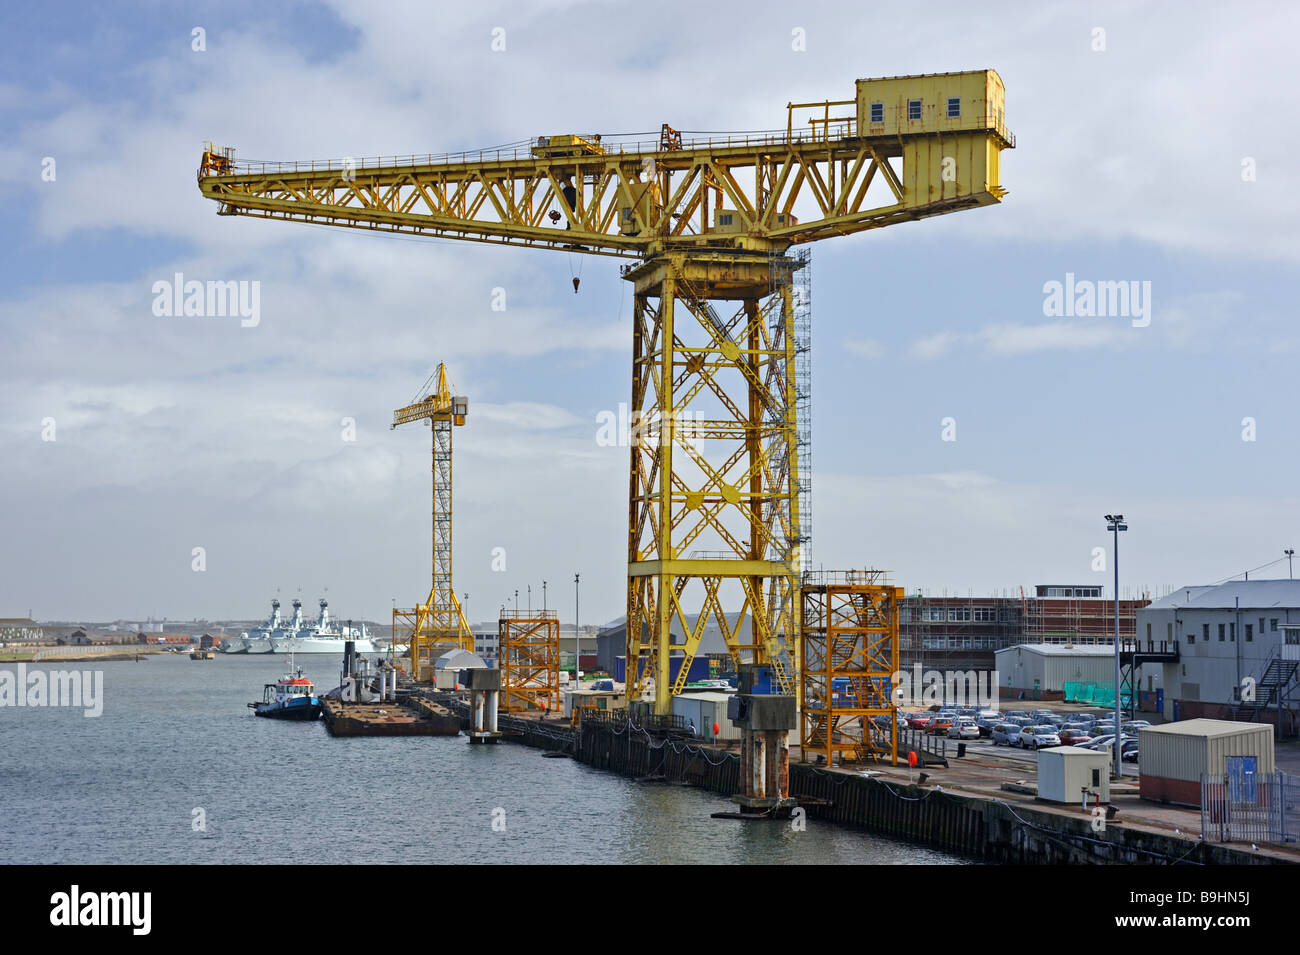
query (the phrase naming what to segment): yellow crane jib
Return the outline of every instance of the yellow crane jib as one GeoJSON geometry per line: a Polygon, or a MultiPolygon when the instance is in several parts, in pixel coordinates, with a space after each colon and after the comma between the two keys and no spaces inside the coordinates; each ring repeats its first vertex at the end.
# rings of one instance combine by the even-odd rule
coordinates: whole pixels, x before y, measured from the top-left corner
{"type": "Polygon", "coordinates": [[[1003,82],[994,70],[858,80],[854,99],[787,105],[786,129],[760,133],[711,133],[689,139],[665,124],[656,138],[567,134],[538,137],[521,146],[451,154],[350,160],[281,162],[238,161],[231,152],[208,143],[197,176],[202,194],[220,203],[222,213],[631,257],[676,250],[770,250],[997,202],[1007,193],[1000,183],[999,151],[1015,146],[1005,124],[1003,82]]]}

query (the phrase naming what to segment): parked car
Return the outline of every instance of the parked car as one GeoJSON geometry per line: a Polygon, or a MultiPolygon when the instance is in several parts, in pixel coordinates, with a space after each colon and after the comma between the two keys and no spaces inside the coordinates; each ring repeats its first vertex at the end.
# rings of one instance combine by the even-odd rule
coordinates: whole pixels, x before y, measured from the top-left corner
{"type": "Polygon", "coordinates": [[[993,713],[983,713],[974,718],[981,737],[989,738],[994,727],[1004,722],[1003,718],[999,714],[993,713]]]}
{"type": "Polygon", "coordinates": [[[1001,745],[1016,746],[1022,728],[1016,723],[1001,723],[994,726],[991,731],[991,739],[994,746],[1001,745]]]}
{"type": "Polygon", "coordinates": [[[1134,739],[1121,744],[1121,760],[1128,762],[1139,762],[1139,747],[1138,740],[1134,739]]]}
{"type": "Polygon", "coordinates": [[[1090,742],[1093,738],[1085,730],[1079,729],[1063,729],[1059,731],[1060,744],[1066,746],[1083,746],[1090,742]]]}
{"type": "Polygon", "coordinates": [[[1022,727],[1020,738],[1020,747],[1030,749],[1036,749],[1044,747],[1053,747],[1063,745],[1054,725],[1045,724],[1022,727]]]}
{"type": "Polygon", "coordinates": [[[1122,724],[1122,731],[1125,733],[1136,733],[1139,729],[1151,726],[1150,721],[1140,720],[1134,720],[1122,724]]]}
{"type": "MultiPolygon", "coordinates": [[[[1113,749],[1114,739],[1114,734],[1095,737],[1085,748],[1096,750],[1106,750],[1113,749]]],[[[1126,742],[1132,741],[1136,742],[1136,738],[1131,736],[1123,736],[1121,739],[1121,746],[1126,742]]]]}
{"type": "Polygon", "coordinates": [[[909,728],[914,729],[925,729],[926,725],[932,717],[928,714],[924,713],[915,713],[907,716],[906,721],[909,728]]]}
{"type": "Polygon", "coordinates": [[[979,728],[972,718],[967,717],[959,719],[952,723],[947,732],[948,737],[961,740],[970,739],[977,739],[980,735],[979,728]]]}
{"type": "Polygon", "coordinates": [[[1092,727],[1090,723],[1075,721],[1061,723],[1059,729],[1063,732],[1067,730],[1082,731],[1086,731],[1092,727]]]}
{"type": "Polygon", "coordinates": [[[926,723],[925,732],[929,735],[940,735],[946,732],[953,724],[952,717],[934,716],[926,723]]]}

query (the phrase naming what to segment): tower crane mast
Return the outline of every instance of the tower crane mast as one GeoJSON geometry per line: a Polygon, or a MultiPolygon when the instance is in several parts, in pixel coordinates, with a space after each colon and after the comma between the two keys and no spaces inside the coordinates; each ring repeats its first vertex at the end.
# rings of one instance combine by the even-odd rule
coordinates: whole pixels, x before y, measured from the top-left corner
{"type": "Polygon", "coordinates": [[[403,631],[409,634],[409,650],[413,677],[418,681],[430,680],[437,655],[452,649],[473,650],[473,636],[453,587],[452,578],[452,429],[465,423],[468,402],[465,397],[452,395],[444,363],[440,364],[422,395],[411,404],[394,411],[391,428],[417,421],[428,421],[432,434],[432,583],[428,601],[412,609],[393,609],[393,643],[399,642],[398,633],[403,631]]]}
{"type": "Polygon", "coordinates": [[[858,80],[853,99],[788,104],[785,127],[757,133],[683,134],[664,124],[658,136],[544,135],[503,148],[455,154],[338,161],[276,162],[236,161],[233,151],[208,144],[197,171],[201,194],[219,203],[219,213],[630,258],[623,277],[634,285],[631,414],[638,432],[630,454],[627,628],[627,698],[653,698],[656,712],[667,715],[711,622],[719,629],[736,663],[770,663],[784,693],[799,694],[800,587],[806,536],[800,511],[808,422],[799,418],[798,353],[796,276],[807,260],[788,253],[793,246],[997,203],[1007,194],[1000,181],[1000,152],[1015,145],[1004,119],[1004,83],[993,69],[858,80]]]}

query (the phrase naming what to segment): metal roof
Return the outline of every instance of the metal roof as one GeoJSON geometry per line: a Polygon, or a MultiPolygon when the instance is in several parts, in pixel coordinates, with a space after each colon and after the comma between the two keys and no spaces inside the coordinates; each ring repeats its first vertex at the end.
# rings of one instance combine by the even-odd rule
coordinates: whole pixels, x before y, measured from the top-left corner
{"type": "Polygon", "coordinates": [[[1271,580],[1231,581],[1217,585],[1184,587],[1150,604],[1147,609],[1182,609],[1201,610],[1234,609],[1239,599],[1241,609],[1300,608],[1300,580],[1279,579],[1271,580]]]}
{"type": "Polygon", "coordinates": [[[1021,650],[1046,656],[1102,656],[1113,657],[1115,652],[1113,643],[1108,644],[1024,644],[1000,649],[994,652],[999,654],[1017,650],[1021,650]]]}
{"type": "Polygon", "coordinates": [[[1206,737],[1218,737],[1258,731],[1263,727],[1268,727],[1269,724],[1238,722],[1201,718],[1197,718],[1168,724],[1141,728],[1142,734],[1154,732],[1164,734],[1206,737]]]}

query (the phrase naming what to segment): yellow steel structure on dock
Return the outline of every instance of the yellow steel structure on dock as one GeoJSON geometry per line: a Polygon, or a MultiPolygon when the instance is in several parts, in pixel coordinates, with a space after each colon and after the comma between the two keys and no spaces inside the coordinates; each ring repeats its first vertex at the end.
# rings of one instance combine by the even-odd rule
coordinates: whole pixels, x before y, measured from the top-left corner
{"type": "Polygon", "coordinates": [[[412,678],[419,682],[431,680],[435,658],[448,650],[461,649],[474,652],[473,635],[452,586],[452,427],[464,425],[468,403],[465,397],[452,395],[444,364],[440,363],[420,397],[413,403],[395,411],[391,428],[417,421],[429,421],[432,434],[432,586],[427,602],[412,609],[393,609],[393,642],[398,645],[404,636],[409,646],[412,678]]]}
{"type": "Polygon", "coordinates": [[[498,644],[499,668],[501,672],[501,709],[512,712],[531,711],[554,715],[561,712],[559,689],[560,654],[559,643],[559,621],[556,611],[538,611],[520,612],[503,611],[499,619],[498,644]]]}
{"type": "Polygon", "coordinates": [[[896,708],[893,699],[894,678],[898,671],[899,609],[905,590],[886,583],[883,570],[858,571],[809,573],[803,578],[801,752],[805,762],[819,756],[830,767],[839,753],[840,761],[886,759],[893,765],[897,760],[896,708]],[[889,717],[887,729],[875,723],[873,717],[889,717]]]}
{"type": "Polygon", "coordinates": [[[796,409],[792,282],[805,261],[787,253],[791,246],[997,203],[1007,194],[1000,181],[1000,151],[1015,146],[1004,120],[1004,86],[996,71],[977,71],[858,80],[853,99],[788,105],[785,128],[760,133],[683,135],[665,124],[657,138],[568,134],[533,139],[510,147],[455,154],[318,162],[241,162],[209,143],[198,170],[199,187],[220,213],[640,259],[624,276],[635,285],[632,405],[638,432],[654,439],[632,442],[630,475],[627,617],[628,700],[652,693],[657,714],[671,713],[670,653],[685,653],[684,674],[709,618],[718,621],[735,662],[772,662],[784,692],[799,693],[800,578],[807,534],[801,523],[799,442],[796,409]],[[674,618],[686,642],[672,644],[674,618]],[[698,611],[696,628],[685,626],[689,612],[698,611]]]}

